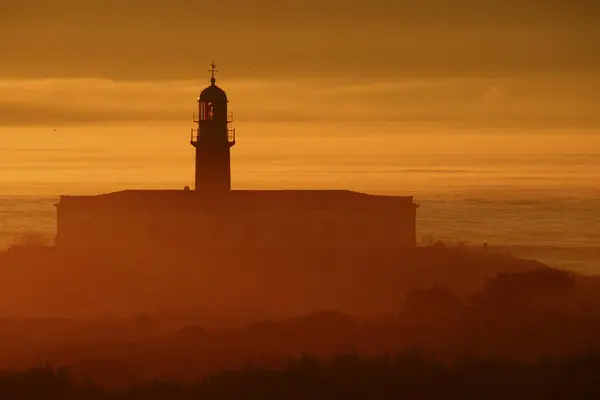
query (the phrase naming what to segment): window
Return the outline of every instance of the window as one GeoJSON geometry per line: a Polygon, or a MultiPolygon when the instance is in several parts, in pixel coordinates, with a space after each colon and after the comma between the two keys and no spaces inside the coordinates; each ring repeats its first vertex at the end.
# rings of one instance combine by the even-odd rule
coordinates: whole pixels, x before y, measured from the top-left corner
{"type": "Polygon", "coordinates": [[[214,106],[213,102],[200,102],[200,120],[203,121],[210,121],[214,119],[215,112],[214,110],[214,106]]]}

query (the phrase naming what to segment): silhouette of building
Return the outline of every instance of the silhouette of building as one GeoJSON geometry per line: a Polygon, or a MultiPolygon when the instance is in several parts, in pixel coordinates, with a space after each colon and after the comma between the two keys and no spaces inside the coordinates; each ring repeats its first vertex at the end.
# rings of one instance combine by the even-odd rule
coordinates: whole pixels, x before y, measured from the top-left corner
{"type": "Polygon", "coordinates": [[[193,251],[204,249],[237,249],[244,247],[255,249],[364,248],[403,248],[416,246],[416,205],[412,197],[373,195],[344,190],[231,190],[230,152],[236,141],[235,130],[231,128],[232,115],[228,110],[227,94],[216,85],[214,63],[210,86],[203,90],[198,99],[198,112],[194,119],[198,127],[191,132],[191,143],[196,152],[195,169],[195,190],[128,190],[94,196],[61,196],[57,209],[57,227],[56,246],[63,249],[109,251],[118,250],[187,249],[193,251]]]}

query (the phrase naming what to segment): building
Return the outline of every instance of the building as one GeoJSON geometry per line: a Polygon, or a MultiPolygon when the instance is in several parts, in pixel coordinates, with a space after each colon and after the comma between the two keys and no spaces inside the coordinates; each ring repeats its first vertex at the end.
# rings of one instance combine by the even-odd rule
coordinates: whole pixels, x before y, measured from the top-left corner
{"type": "Polygon", "coordinates": [[[396,248],[414,247],[416,243],[416,205],[411,197],[373,195],[344,190],[231,190],[230,151],[236,143],[235,130],[231,128],[232,116],[228,111],[228,101],[226,93],[216,85],[213,63],[211,85],[202,91],[198,99],[198,112],[194,120],[197,126],[191,133],[191,143],[196,153],[194,190],[130,190],[93,196],[61,196],[57,209],[56,247],[69,250],[112,251],[150,251],[157,249],[198,252],[205,250],[232,251],[242,248],[257,249],[277,249],[396,248]]]}

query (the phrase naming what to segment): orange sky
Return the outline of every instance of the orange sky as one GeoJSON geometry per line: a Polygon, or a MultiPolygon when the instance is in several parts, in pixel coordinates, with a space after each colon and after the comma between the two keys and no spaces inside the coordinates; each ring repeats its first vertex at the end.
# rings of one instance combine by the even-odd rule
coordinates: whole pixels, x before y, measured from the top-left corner
{"type": "Polygon", "coordinates": [[[599,5],[588,1],[555,1],[542,7],[532,0],[460,1],[435,0],[394,2],[386,0],[276,1],[272,0],[212,2],[199,0],[135,1],[3,0],[0,15],[0,47],[4,53],[0,69],[0,123],[4,125],[46,125],[167,121],[187,122],[197,93],[207,82],[207,65],[214,60],[222,70],[218,78],[231,97],[238,119],[265,121],[381,120],[442,122],[527,127],[600,127],[600,53],[599,5]]]}
{"type": "Polygon", "coordinates": [[[600,4],[582,0],[558,0],[544,4],[533,0],[416,0],[400,1],[378,0],[314,0],[292,1],[264,0],[230,0],[221,2],[201,0],[92,0],[84,2],[76,0],[3,0],[0,24],[0,44],[6,57],[0,68],[0,76],[99,76],[130,79],[197,78],[200,65],[202,73],[207,60],[217,59],[235,76],[252,76],[346,75],[354,77],[398,77],[432,75],[508,75],[547,72],[598,72],[600,54],[596,51],[600,36],[597,20],[600,13],[600,4]]]}

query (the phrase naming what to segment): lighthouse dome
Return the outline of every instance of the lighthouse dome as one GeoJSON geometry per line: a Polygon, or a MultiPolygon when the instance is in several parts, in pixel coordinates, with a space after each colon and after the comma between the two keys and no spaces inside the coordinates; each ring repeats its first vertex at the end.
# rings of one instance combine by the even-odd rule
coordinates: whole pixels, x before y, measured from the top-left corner
{"type": "Polygon", "coordinates": [[[227,96],[224,90],[223,90],[215,84],[215,80],[213,78],[212,84],[201,92],[199,97],[199,101],[204,102],[227,102],[227,96]]]}

